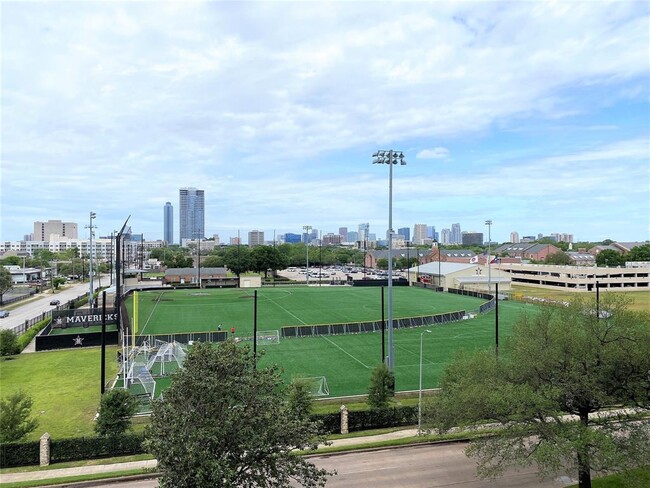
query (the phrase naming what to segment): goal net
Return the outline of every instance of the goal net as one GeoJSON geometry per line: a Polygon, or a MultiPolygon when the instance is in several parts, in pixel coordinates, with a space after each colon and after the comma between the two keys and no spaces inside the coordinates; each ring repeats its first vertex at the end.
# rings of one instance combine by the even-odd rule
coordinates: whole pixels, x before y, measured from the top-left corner
{"type": "Polygon", "coordinates": [[[322,376],[317,377],[313,377],[297,378],[294,381],[302,383],[306,385],[310,394],[313,396],[329,396],[329,389],[327,384],[326,377],[322,376]]]}
{"type": "Polygon", "coordinates": [[[136,357],[130,366],[127,378],[127,383],[130,386],[140,385],[144,391],[151,399],[155,399],[155,393],[156,383],[145,362],[136,357]]]}
{"type": "Polygon", "coordinates": [[[181,367],[186,357],[186,347],[180,343],[175,341],[171,342],[167,342],[156,340],[156,345],[154,347],[146,365],[147,370],[157,375],[164,376],[172,373],[181,367]]]}

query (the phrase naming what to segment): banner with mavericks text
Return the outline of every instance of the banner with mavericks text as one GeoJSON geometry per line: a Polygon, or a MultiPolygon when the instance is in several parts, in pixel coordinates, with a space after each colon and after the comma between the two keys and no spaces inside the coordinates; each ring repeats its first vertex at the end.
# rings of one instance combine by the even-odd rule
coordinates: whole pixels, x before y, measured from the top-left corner
{"type": "MultiPolygon", "coordinates": [[[[84,327],[94,326],[102,324],[102,309],[77,309],[73,310],[52,310],[52,326],[53,328],[84,327]]],[[[117,308],[106,309],[106,324],[117,324],[117,308]]]]}

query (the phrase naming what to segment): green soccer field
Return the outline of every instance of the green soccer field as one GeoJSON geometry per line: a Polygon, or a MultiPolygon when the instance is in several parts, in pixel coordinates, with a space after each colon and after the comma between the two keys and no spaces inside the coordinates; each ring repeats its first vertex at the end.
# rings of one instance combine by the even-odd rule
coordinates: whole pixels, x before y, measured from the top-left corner
{"type": "MultiPolygon", "coordinates": [[[[249,336],[253,333],[254,310],[254,291],[246,289],[220,289],[194,290],[147,291],[138,293],[138,335],[181,333],[216,331],[220,323],[225,331],[235,327],[237,336],[249,336]]],[[[381,320],[381,288],[323,287],[298,287],[294,288],[265,288],[257,291],[257,306],[258,330],[275,330],[285,326],[360,322],[381,320]]],[[[477,309],[485,300],[412,287],[394,287],[393,292],[393,302],[394,318],[417,317],[462,310],[469,311],[477,309]]],[[[126,302],[129,315],[133,318],[133,297],[126,302]]],[[[388,298],[386,292],[385,301],[386,309],[388,298]]]]}
{"type": "MultiPolygon", "coordinates": [[[[258,346],[258,351],[263,351],[260,365],[277,364],[282,368],[285,380],[307,377],[325,377],[332,397],[367,393],[372,369],[382,362],[381,332],[367,333],[282,339],[278,345],[258,346]]],[[[213,331],[220,322],[226,331],[235,325],[238,338],[253,334],[253,291],[237,289],[141,293],[138,300],[140,334],[153,334],[213,331]]],[[[423,339],[423,388],[437,387],[441,372],[458,351],[495,346],[495,311],[471,319],[440,325],[394,330],[396,387],[398,391],[418,390],[419,381],[420,339],[423,339]]],[[[258,330],[278,329],[286,325],[318,324],[340,322],[381,320],[381,293],[379,288],[303,288],[258,290],[258,330]]],[[[421,316],[460,310],[474,311],[485,300],[417,288],[395,287],[394,292],[394,318],[421,316]]],[[[499,309],[500,341],[505,339],[518,315],[526,310],[534,310],[534,306],[517,302],[501,302],[499,309]]],[[[169,383],[169,378],[159,378],[157,391],[162,391],[169,383]]],[[[388,346],[388,336],[386,332],[386,350],[388,346]]]]}

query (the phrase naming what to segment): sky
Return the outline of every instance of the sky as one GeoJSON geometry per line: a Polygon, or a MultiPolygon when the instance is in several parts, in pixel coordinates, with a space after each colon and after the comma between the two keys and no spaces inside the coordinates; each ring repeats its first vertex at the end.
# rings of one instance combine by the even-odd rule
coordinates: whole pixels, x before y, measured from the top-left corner
{"type": "Polygon", "coordinates": [[[507,242],[513,230],[523,235],[571,233],[576,241],[642,241],[650,239],[650,3],[618,1],[523,1],[511,2],[336,2],[0,1],[1,43],[0,240],[18,240],[33,231],[33,222],[53,219],[79,223],[79,238],[87,238],[88,212],[96,212],[97,235],[109,235],[128,218],[133,231],[148,240],[163,239],[163,206],[168,200],[174,207],[174,238],[178,240],[179,187],[205,189],[206,235],[218,234],[222,242],[254,229],[264,231],[266,239],[288,232],[301,233],[305,224],[326,233],[368,222],[372,233],[385,237],[389,214],[389,165],[371,164],[375,150],[402,150],[408,164],[393,166],[392,218],[394,229],[425,223],[439,230],[460,222],[462,230],[488,233],[484,222],[490,218],[492,241],[507,242]]]}

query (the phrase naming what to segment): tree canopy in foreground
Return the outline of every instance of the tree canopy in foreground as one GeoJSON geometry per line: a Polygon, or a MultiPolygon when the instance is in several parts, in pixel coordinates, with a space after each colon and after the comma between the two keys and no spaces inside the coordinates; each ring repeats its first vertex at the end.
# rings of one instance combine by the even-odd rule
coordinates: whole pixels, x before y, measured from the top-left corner
{"type": "Polygon", "coordinates": [[[295,405],[288,400],[278,369],[274,367],[256,368],[253,354],[249,347],[241,347],[230,340],[219,345],[196,343],[190,348],[182,369],[174,374],[171,385],[165,392],[164,399],[155,402],[145,445],[158,461],[158,468],[161,472],[160,486],[177,488],[203,486],[236,487],[289,487],[293,480],[307,487],[324,486],[328,474],[291,451],[313,449],[324,439],[317,435],[318,425],[295,411],[295,405]]]}
{"type": "Polygon", "coordinates": [[[545,304],[539,312],[523,315],[514,327],[510,338],[498,359],[493,351],[482,351],[458,357],[446,370],[441,381],[441,393],[432,399],[425,412],[426,425],[445,431],[454,426],[473,426],[488,422],[494,429],[494,435],[484,437],[470,443],[466,454],[477,458],[479,476],[496,477],[507,467],[539,466],[541,476],[562,473],[577,474],[580,488],[591,488],[591,474],[620,471],[650,463],[650,314],[630,311],[626,299],[604,293],[600,305],[589,299],[577,299],[568,306],[545,304]]]}

